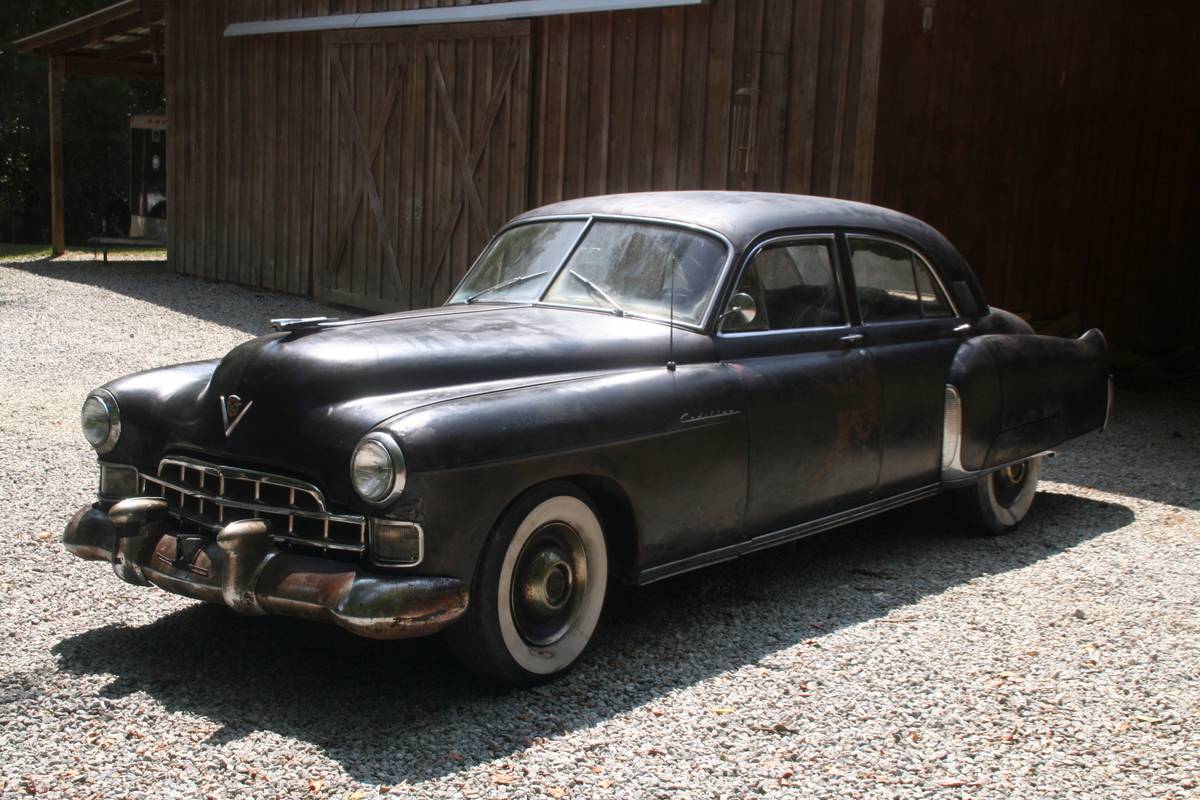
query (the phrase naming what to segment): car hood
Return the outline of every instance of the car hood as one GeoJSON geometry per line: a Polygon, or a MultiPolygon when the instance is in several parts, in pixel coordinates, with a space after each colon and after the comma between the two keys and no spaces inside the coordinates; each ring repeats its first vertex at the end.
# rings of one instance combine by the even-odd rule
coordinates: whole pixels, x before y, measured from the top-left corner
{"type": "MultiPolygon", "coordinates": [[[[437,308],[340,322],[313,329],[265,335],[236,347],[220,360],[144,373],[108,384],[118,397],[130,440],[118,449],[137,448],[134,458],[147,469],[166,452],[190,453],[203,458],[291,473],[327,486],[344,484],[349,455],[359,438],[381,422],[429,405],[472,395],[573,379],[604,372],[642,369],[666,364],[669,328],[661,324],[603,313],[538,306],[477,305],[437,308]],[[238,396],[243,410],[230,430],[222,414],[223,398],[238,396]]],[[[675,332],[677,351],[685,338],[699,340],[703,337],[675,332]]]]}
{"type": "Polygon", "coordinates": [[[535,380],[546,376],[637,367],[666,362],[668,329],[663,325],[600,313],[532,306],[452,306],[448,307],[352,320],[303,331],[267,335],[242,344],[220,361],[211,384],[222,395],[237,394],[245,401],[282,406],[328,405],[380,396],[410,395],[435,388],[469,392],[471,386],[496,382],[535,380]]]}

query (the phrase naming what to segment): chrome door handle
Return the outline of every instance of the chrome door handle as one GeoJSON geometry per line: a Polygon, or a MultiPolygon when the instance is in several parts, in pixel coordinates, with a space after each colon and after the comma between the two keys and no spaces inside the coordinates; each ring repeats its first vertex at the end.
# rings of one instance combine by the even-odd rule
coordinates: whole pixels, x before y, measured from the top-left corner
{"type": "Polygon", "coordinates": [[[967,332],[971,330],[971,323],[963,323],[953,328],[953,332],[959,333],[963,333],[967,332]]]}
{"type": "Polygon", "coordinates": [[[840,337],[840,341],[848,344],[852,344],[860,342],[864,340],[864,335],[860,333],[853,333],[840,337]]]}

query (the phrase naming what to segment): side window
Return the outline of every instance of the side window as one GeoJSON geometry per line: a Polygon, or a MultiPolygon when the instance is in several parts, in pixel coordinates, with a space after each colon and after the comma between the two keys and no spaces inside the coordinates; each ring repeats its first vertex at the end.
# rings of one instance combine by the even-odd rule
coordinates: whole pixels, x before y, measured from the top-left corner
{"type": "Polygon", "coordinates": [[[887,241],[850,236],[848,240],[859,308],[865,323],[892,322],[951,316],[953,312],[925,263],[907,248],[887,241]]]}
{"type": "Polygon", "coordinates": [[[769,245],[758,252],[743,272],[736,289],[753,297],[758,308],[756,320],[744,326],[726,325],[725,331],[754,331],[798,329],[842,325],[844,321],[833,265],[831,242],[824,240],[802,240],[769,245]]]}

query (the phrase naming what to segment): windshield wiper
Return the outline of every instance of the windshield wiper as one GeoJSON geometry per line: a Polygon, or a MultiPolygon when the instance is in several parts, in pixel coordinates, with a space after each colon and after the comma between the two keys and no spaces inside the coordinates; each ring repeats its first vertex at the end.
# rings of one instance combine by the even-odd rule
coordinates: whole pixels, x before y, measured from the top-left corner
{"type": "Polygon", "coordinates": [[[513,286],[547,274],[547,271],[544,270],[539,272],[518,276],[498,283],[473,294],[466,298],[465,302],[469,304],[474,302],[480,297],[489,293],[513,286]]]}
{"type": "Polygon", "coordinates": [[[590,280],[572,269],[568,269],[567,272],[582,283],[587,289],[594,296],[599,298],[609,305],[614,314],[620,316],[624,316],[626,312],[610,295],[590,280]]]}

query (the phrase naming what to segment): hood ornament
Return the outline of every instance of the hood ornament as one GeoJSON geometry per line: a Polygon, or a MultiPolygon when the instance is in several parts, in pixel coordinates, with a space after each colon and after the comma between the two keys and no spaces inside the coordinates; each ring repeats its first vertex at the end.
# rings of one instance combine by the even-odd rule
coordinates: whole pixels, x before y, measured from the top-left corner
{"type": "Polygon", "coordinates": [[[325,323],[337,321],[337,318],[322,316],[315,317],[293,318],[283,318],[271,319],[270,324],[275,331],[289,332],[310,330],[320,327],[325,323]]]}
{"type": "Polygon", "coordinates": [[[254,401],[244,402],[238,395],[220,396],[220,409],[226,437],[230,436],[247,411],[252,405],[254,401]]]}

